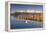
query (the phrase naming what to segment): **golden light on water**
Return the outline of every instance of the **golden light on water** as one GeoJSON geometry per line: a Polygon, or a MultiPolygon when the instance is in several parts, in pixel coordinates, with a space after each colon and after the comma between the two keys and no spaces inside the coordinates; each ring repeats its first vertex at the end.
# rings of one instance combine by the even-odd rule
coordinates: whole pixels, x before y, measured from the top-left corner
{"type": "Polygon", "coordinates": [[[42,18],[42,14],[40,13],[31,13],[29,14],[21,14],[16,17],[16,19],[21,20],[28,20],[39,21],[43,21],[42,18]],[[32,15],[33,14],[35,15],[32,15]]]}

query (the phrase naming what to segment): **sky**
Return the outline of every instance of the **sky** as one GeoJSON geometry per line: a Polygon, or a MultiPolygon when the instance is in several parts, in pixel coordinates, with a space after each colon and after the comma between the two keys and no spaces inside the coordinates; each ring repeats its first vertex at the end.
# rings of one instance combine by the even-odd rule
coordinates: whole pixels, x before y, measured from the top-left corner
{"type": "Polygon", "coordinates": [[[42,5],[30,5],[18,4],[11,4],[10,7],[11,12],[16,12],[18,10],[33,10],[42,11],[43,7],[42,5]]]}

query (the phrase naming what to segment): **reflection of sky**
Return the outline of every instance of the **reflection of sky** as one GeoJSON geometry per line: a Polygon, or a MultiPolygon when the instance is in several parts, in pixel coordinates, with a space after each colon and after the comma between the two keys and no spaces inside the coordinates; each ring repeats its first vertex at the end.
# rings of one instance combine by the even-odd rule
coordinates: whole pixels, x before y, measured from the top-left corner
{"type": "Polygon", "coordinates": [[[27,24],[25,20],[16,20],[15,17],[11,16],[11,21],[10,19],[11,25],[11,29],[18,29],[29,28],[42,28],[43,26],[42,27],[42,22],[34,21],[29,20],[28,19],[27,24]]]}
{"type": "Polygon", "coordinates": [[[11,11],[15,12],[17,10],[27,10],[25,9],[32,10],[37,10],[42,11],[43,6],[41,5],[30,5],[18,4],[11,4],[11,11]]]}

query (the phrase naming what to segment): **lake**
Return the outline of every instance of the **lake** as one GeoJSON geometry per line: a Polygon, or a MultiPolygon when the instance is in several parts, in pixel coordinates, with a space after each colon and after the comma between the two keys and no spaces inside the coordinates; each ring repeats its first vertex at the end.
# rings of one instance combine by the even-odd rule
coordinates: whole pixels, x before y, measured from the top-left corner
{"type": "Polygon", "coordinates": [[[26,22],[26,20],[16,20],[16,17],[12,16],[10,18],[10,28],[13,29],[18,29],[29,28],[42,28],[43,26],[43,22],[41,22],[30,20],[26,22]]]}

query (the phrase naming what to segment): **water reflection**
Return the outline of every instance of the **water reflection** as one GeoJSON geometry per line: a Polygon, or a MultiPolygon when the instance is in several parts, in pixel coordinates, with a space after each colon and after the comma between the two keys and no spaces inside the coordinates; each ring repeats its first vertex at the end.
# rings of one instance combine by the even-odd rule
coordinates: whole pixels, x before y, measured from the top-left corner
{"type": "Polygon", "coordinates": [[[42,28],[43,26],[42,22],[35,21],[29,20],[26,22],[26,20],[16,20],[16,17],[12,16],[11,15],[10,22],[11,26],[10,24],[11,28],[12,29],[16,29],[27,28],[42,28]]]}

